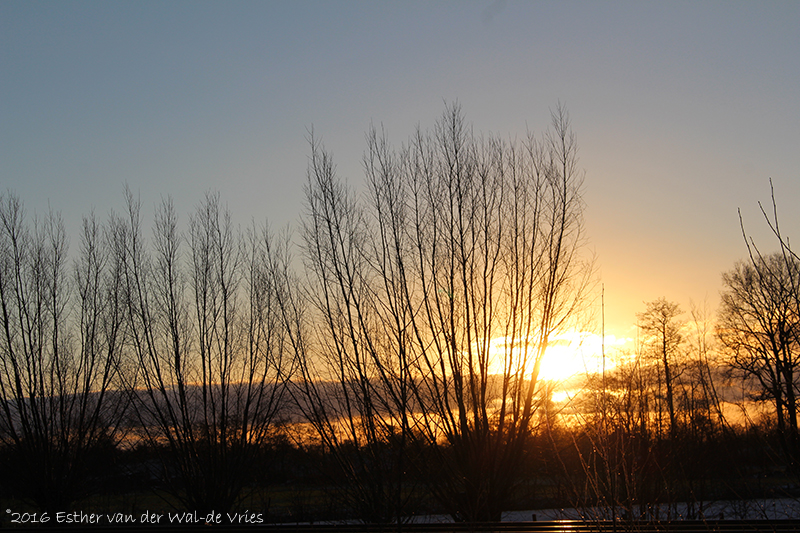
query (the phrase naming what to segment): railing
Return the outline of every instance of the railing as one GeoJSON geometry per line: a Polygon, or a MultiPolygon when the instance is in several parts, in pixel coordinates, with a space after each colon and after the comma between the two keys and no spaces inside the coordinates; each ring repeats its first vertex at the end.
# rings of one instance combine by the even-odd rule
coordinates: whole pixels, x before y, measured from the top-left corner
{"type": "MultiPolygon", "coordinates": [[[[524,522],[404,524],[400,525],[328,524],[287,525],[283,524],[221,525],[163,525],[101,526],[83,525],[81,530],[99,533],[115,533],[122,531],[129,533],[147,532],[156,533],[167,533],[185,531],[197,531],[212,532],[216,530],[234,533],[423,533],[623,533],[631,532],[652,533],[659,532],[682,533],[718,532],[737,533],[769,533],[800,532],[800,520],[725,520],[639,521],[591,521],[560,520],[556,521],[524,522]]],[[[75,527],[61,525],[2,529],[6,531],[76,531],[75,527]]]]}
{"type": "Polygon", "coordinates": [[[645,533],[656,532],[686,533],[705,532],[750,532],[754,533],[781,532],[800,532],[800,520],[754,520],[750,521],[730,520],[716,520],[702,521],[696,520],[668,521],[592,521],[559,520],[555,521],[523,522],[472,523],[407,524],[402,526],[332,525],[289,526],[267,526],[261,529],[284,533],[390,533],[394,532],[411,533],[586,533],[639,532],[645,533]]]}

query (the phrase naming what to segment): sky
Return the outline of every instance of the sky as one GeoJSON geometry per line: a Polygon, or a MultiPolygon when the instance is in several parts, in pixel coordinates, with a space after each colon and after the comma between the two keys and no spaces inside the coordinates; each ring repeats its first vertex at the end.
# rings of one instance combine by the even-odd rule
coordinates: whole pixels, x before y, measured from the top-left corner
{"type": "Polygon", "coordinates": [[[218,191],[240,224],[268,220],[273,228],[296,226],[301,215],[311,128],[332,153],[340,176],[355,186],[363,181],[364,134],[371,124],[381,124],[397,146],[418,127],[430,128],[449,102],[458,102],[476,132],[513,138],[544,130],[559,102],[569,111],[583,169],[587,252],[595,257],[598,287],[604,287],[606,331],[621,337],[634,335],[636,316],[647,302],[663,296],[689,310],[692,302],[713,312],[719,300],[722,273],[747,254],[738,217],[766,252],[775,248],[759,211],[759,201],[769,206],[771,178],[784,233],[800,238],[800,2],[459,1],[455,2],[259,1],[0,1],[0,189],[18,194],[30,215],[59,211],[71,232],[77,232],[81,217],[92,212],[101,217],[122,208],[125,184],[151,208],[169,195],[186,218],[207,191],[218,191]]]}

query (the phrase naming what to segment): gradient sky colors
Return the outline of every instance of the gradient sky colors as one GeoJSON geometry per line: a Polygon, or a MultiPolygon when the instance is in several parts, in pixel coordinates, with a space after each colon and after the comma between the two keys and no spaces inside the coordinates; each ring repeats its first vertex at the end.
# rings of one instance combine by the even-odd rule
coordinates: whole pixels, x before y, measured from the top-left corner
{"type": "Polygon", "coordinates": [[[746,225],[771,250],[756,202],[769,200],[769,178],[773,179],[785,232],[800,240],[800,10],[800,2],[460,2],[182,2],[47,2],[6,0],[0,4],[0,187],[19,193],[31,213],[59,209],[72,230],[78,229],[81,215],[121,208],[126,182],[148,207],[172,194],[181,213],[188,213],[207,190],[219,190],[241,224],[268,219],[276,229],[296,221],[301,213],[310,127],[333,153],[341,177],[360,184],[365,132],[371,123],[382,123],[397,146],[419,125],[429,127],[444,109],[444,102],[458,101],[477,132],[519,136],[548,127],[550,109],[562,102],[570,112],[584,167],[587,235],[605,291],[606,330],[624,337],[644,302],[663,296],[688,308],[690,300],[716,307],[722,272],[745,254],[737,213],[741,207],[746,225]]]}

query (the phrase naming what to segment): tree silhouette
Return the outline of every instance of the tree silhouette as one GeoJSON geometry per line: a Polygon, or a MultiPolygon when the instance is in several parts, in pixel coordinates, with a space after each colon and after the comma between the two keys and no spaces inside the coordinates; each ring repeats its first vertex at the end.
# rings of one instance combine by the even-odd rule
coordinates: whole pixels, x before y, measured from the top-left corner
{"type": "Polygon", "coordinates": [[[116,447],[125,401],[115,392],[125,333],[124,307],[120,291],[121,266],[110,252],[104,228],[93,218],[84,219],[80,250],[71,273],[69,269],[67,239],[62,220],[51,211],[43,220],[35,220],[32,227],[26,222],[21,201],[11,193],[0,196],[0,442],[2,446],[4,479],[17,496],[30,500],[43,511],[62,510],[81,498],[99,490],[97,480],[109,471],[108,453],[116,447]]]}
{"type": "Polygon", "coordinates": [[[126,314],[135,373],[128,376],[128,387],[143,440],[160,453],[163,487],[188,509],[228,511],[239,501],[248,482],[258,473],[257,461],[281,412],[285,381],[291,368],[283,350],[284,330],[275,304],[276,278],[271,271],[277,251],[268,230],[251,229],[246,235],[234,232],[229,213],[221,207],[218,195],[208,194],[190,221],[188,237],[179,232],[176,213],[168,199],[157,212],[150,249],[142,237],[139,204],[127,190],[127,218],[114,219],[114,250],[125,269],[122,283],[127,305],[126,314]],[[184,240],[188,241],[188,249],[183,251],[184,240]]]}
{"type": "MultiPolygon", "coordinates": [[[[639,327],[644,336],[645,349],[659,362],[662,373],[658,372],[659,390],[660,394],[662,375],[665,389],[665,398],[669,421],[669,434],[671,439],[675,440],[678,427],[677,423],[675,395],[675,383],[679,367],[677,359],[680,355],[680,351],[683,338],[681,333],[682,323],[676,319],[682,312],[678,304],[673,302],[669,302],[663,297],[646,304],[646,311],[637,315],[639,320],[639,327]]],[[[659,406],[659,422],[661,421],[661,410],[659,406]]]]}
{"type": "Polygon", "coordinates": [[[773,403],[780,442],[789,464],[796,472],[800,459],[800,441],[797,418],[797,375],[800,347],[800,259],[781,230],[773,185],[770,179],[771,199],[770,213],[759,201],[759,207],[764,219],[778,244],[778,252],[764,255],[753,239],[747,235],[740,211],[740,226],[748,253],[748,259],[735,265],[733,269],[723,274],[723,289],[717,336],[726,348],[729,365],[756,382],[761,394],[755,399],[767,399],[773,403]]]}
{"type": "MultiPolygon", "coordinates": [[[[337,180],[329,154],[312,141],[304,251],[311,282],[307,295],[316,314],[317,342],[301,344],[315,353],[304,353],[306,384],[328,377],[340,387],[336,401],[347,413],[342,419],[349,441],[359,435],[368,447],[396,432],[427,450],[428,463],[416,463],[429,474],[429,489],[455,518],[466,520],[498,520],[520,480],[536,411],[543,396],[538,377],[542,357],[553,333],[568,328],[588,281],[589,269],[579,254],[582,241],[582,176],[577,167],[577,145],[564,108],[553,113],[552,128],[540,138],[531,135],[522,143],[474,136],[457,105],[450,105],[430,133],[419,130],[400,151],[391,148],[385,134],[370,130],[365,161],[367,187],[363,202],[337,180]]],[[[303,396],[318,407],[321,403],[313,393],[303,396]]],[[[317,425],[329,436],[338,430],[317,425]]]]}
{"type": "Polygon", "coordinates": [[[785,452],[793,463],[798,460],[798,409],[796,393],[800,363],[800,348],[798,336],[798,315],[793,287],[800,279],[800,263],[792,257],[786,258],[780,252],[765,256],[755,256],[752,262],[740,262],[730,271],[723,274],[724,288],[719,316],[718,337],[727,350],[729,365],[758,382],[758,396],[773,402],[778,431],[785,452]]]}

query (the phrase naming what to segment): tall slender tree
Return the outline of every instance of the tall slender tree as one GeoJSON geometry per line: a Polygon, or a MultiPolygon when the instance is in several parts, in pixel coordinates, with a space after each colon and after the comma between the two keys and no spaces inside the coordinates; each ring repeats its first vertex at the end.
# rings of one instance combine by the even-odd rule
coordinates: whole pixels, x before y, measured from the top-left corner
{"type": "MultiPolygon", "coordinates": [[[[682,368],[678,363],[683,340],[681,329],[683,325],[678,319],[682,312],[678,304],[667,300],[663,297],[646,304],[646,311],[638,315],[639,327],[642,332],[645,348],[655,360],[659,361],[659,389],[661,389],[662,377],[665,392],[663,396],[669,419],[669,434],[671,439],[675,440],[678,427],[676,411],[675,388],[678,375],[682,368]]],[[[661,409],[659,408],[659,422],[661,419],[661,409]]]]}

